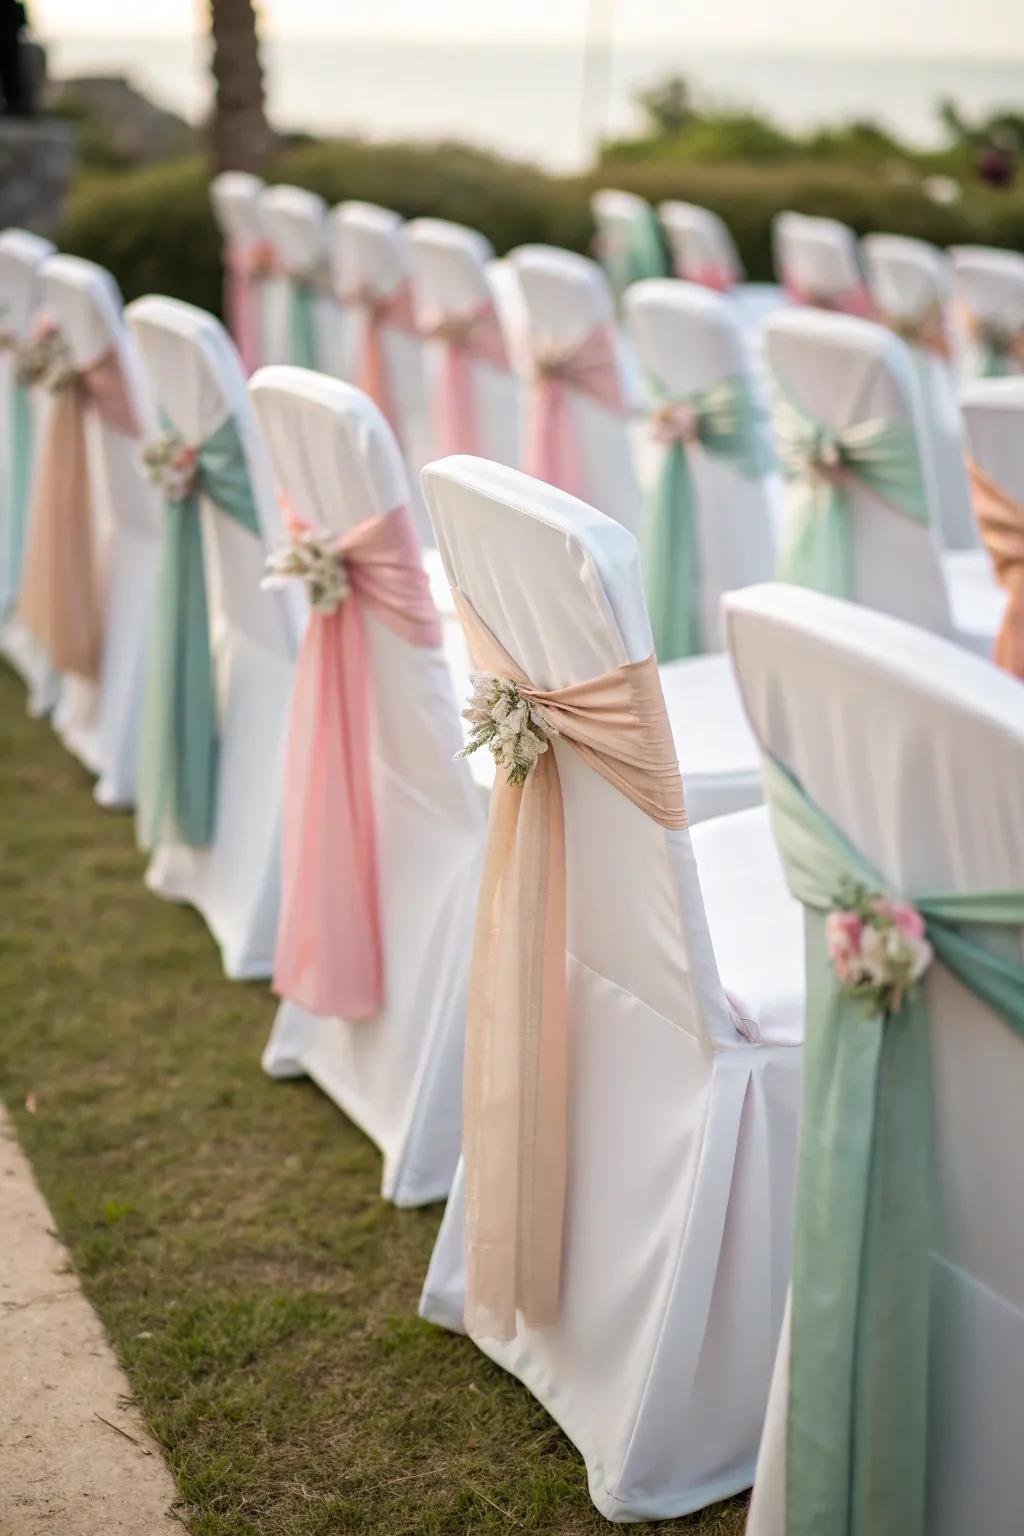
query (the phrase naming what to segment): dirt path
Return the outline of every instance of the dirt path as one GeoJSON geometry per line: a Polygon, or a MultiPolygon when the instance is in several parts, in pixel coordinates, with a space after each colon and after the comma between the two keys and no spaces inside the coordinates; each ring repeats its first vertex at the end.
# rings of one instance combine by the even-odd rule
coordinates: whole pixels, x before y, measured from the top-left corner
{"type": "Polygon", "coordinates": [[[182,1529],[169,1511],[177,1495],[173,1479],[129,1398],[129,1384],[69,1266],[66,1251],[52,1232],[52,1219],[6,1115],[0,1105],[0,1536],[153,1536],[182,1529]]]}

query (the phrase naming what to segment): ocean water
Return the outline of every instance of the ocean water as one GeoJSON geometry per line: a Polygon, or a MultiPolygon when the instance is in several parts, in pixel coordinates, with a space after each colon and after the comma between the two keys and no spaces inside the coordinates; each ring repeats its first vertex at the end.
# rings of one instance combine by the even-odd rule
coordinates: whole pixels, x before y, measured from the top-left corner
{"type": "MultiPolygon", "coordinates": [[[[685,74],[700,99],[761,110],[788,127],[803,128],[870,116],[918,144],[931,145],[941,138],[934,109],[939,99],[951,96],[967,114],[1024,105],[1024,62],[1015,59],[810,55],[692,50],[683,44],[641,49],[620,45],[585,64],[583,49],[557,45],[465,44],[306,37],[270,40],[263,48],[270,109],[278,126],[380,138],[455,138],[564,171],[588,164],[598,138],[638,127],[635,91],[674,72],[685,74]]],[[[51,74],[124,73],[159,101],[197,122],[207,113],[210,97],[207,42],[200,37],[81,36],[47,40],[51,74]]]]}

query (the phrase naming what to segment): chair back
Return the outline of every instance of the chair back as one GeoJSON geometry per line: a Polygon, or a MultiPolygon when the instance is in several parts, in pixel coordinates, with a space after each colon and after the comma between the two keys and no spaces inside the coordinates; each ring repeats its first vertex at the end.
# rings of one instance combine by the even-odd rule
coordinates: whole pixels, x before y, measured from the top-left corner
{"type": "Polygon", "coordinates": [[[258,245],[266,236],[262,207],[265,184],[259,176],[239,171],[226,171],[214,176],[210,184],[210,193],[213,212],[225,244],[236,244],[247,247],[258,245]]]}
{"type": "Polygon", "coordinates": [[[634,193],[617,189],[600,189],[591,196],[591,209],[597,228],[597,250],[616,301],[620,303],[626,290],[633,282],[668,275],[669,266],[663,238],[655,212],[646,200],[634,193]]]}
{"type": "Polygon", "coordinates": [[[951,250],[954,294],[958,308],[958,319],[963,335],[966,369],[969,374],[988,376],[1024,373],[1024,256],[1015,251],[980,247],[956,247],[951,250]]]}
{"type": "Polygon", "coordinates": [[[695,204],[672,200],[659,205],[658,212],[672,256],[675,275],[682,279],[725,291],[744,279],[742,264],[730,231],[720,216],[708,209],[695,204]]]}
{"type": "Polygon", "coordinates": [[[852,231],[845,224],[833,219],[812,217],[788,211],[777,214],[772,224],[776,266],[780,281],[791,297],[799,302],[821,307],[854,311],[862,309],[864,296],[863,279],[858,260],[856,241],[852,231]]]}
{"type": "Polygon", "coordinates": [[[306,189],[285,185],[268,187],[261,196],[260,207],[266,234],[274,255],[275,271],[264,287],[265,354],[268,362],[294,363],[337,374],[344,362],[339,305],[331,287],[328,257],[327,209],[323,199],[306,189]],[[296,326],[296,289],[309,290],[309,326],[312,331],[312,357],[296,326]]]}

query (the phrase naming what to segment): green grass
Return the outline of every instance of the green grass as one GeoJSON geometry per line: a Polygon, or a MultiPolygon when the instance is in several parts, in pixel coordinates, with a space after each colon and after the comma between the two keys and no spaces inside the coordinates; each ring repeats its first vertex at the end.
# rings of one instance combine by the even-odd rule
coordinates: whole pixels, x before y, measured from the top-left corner
{"type": "MultiPolygon", "coordinates": [[[[440,1210],[398,1211],[379,1199],[380,1162],[374,1147],[308,1082],[270,1083],[258,1067],[275,1006],[266,987],[227,982],[202,921],[193,912],[162,903],[145,891],[130,818],[98,809],[89,780],[44,724],[26,718],[21,684],[0,669],[0,1088],[88,1295],[96,1306],[179,1483],[181,1519],[196,1536],[297,1536],[535,1532],[561,1536],[609,1530],[590,1504],[580,1457],[527,1392],[465,1341],[419,1322],[415,1309],[440,1210]]],[[[702,1536],[740,1536],[743,1500],[667,1526],[702,1536]]]]}

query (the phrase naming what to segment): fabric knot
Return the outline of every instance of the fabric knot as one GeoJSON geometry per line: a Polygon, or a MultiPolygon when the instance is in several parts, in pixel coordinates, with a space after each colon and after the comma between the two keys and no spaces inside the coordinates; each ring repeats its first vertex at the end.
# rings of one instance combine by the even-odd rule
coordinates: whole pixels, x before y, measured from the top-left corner
{"type": "Polygon", "coordinates": [[[841,478],[844,470],[844,460],[841,446],[836,437],[830,433],[821,430],[817,435],[811,447],[809,458],[810,466],[818,476],[833,485],[841,478]]]}
{"type": "Polygon", "coordinates": [[[198,451],[187,444],[176,434],[169,432],[143,447],[141,455],[143,466],[150,481],[168,501],[183,501],[195,489],[198,473],[198,451]]]}
{"type": "Polygon", "coordinates": [[[266,575],[261,583],[263,589],[273,589],[283,586],[287,581],[296,579],[304,581],[312,610],[321,614],[333,614],[349,595],[351,589],[344,552],[338,535],[330,530],[296,526],[291,532],[289,542],[267,555],[266,575]]]}
{"type": "Polygon", "coordinates": [[[78,372],[70,345],[55,321],[46,316],[33,329],[32,333],[17,350],[16,374],[19,385],[24,388],[42,387],[51,393],[58,393],[74,385],[78,377],[78,372]]]}
{"type": "Polygon", "coordinates": [[[442,341],[450,346],[463,347],[467,346],[479,319],[478,312],[459,313],[451,312],[435,312],[422,319],[420,323],[420,332],[425,339],[442,341]]]}
{"type": "Polygon", "coordinates": [[[665,444],[679,442],[688,446],[699,442],[701,437],[701,414],[690,401],[666,402],[656,409],[652,417],[652,431],[656,441],[665,444]]]}
{"type": "Polygon", "coordinates": [[[472,726],[469,742],[456,756],[464,759],[484,745],[489,749],[499,769],[504,770],[508,784],[521,787],[525,784],[539,757],[548,750],[549,736],[556,733],[535,705],[512,678],[487,672],[473,672],[470,679],[473,689],[468,706],[461,715],[472,726]]]}

